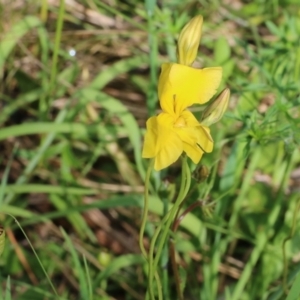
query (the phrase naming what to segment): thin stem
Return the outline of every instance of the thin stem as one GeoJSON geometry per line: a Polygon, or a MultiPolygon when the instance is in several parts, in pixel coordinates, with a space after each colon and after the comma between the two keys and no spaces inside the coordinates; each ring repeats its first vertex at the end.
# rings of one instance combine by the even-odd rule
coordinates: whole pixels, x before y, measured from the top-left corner
{"type": "Polygon", "coordinates": [[[187,194],[188,190],[190,186],[190,182],[191,178],[189,170],[187,163],[187,160],[186,155],[183,159],[182,166],[182,178],[181,189],[172,209],[171,209],[169,218],[167,220],[166,225],[162,233],[162,236],[159,242],[156,255],[154,261],[154,268],[156,268],[163,246],[167,239],[167,237],[169,233],[171,222],[174,221],[174,218],[181,203],[184,199],[187,194]]]}
{"type": "Polygon", "coordinates": [[[172,231],[175,232],[176,232],[181,222],[187,214],[197,207],[199,206],[203,206],[203,202],[199,200],[190,205],[177,219],[175,219],[172,227],[172,231]]]}
{"type": "Polygon", "coordinates": [[[143,240],[144,236],[145,228],[148,214],[149,206],[149,189],[151,172],[152,172],[154,164],[154,160],[152,159],[148,167],[145,180],[144,200],[144,205],[142,215],[142,221],[139,234],[139,245],[142,253],[145,258],[147,259],[148,255],[144,246],[143,240]]]}
{"type": "Polygon", "coordinates": [[[182,171],[181,184],[179,194],[173,206],[166,216],[162,220],[156,230],[151,241],[149,253],[149,268],[151,264],[151,269],[149,269],[149,281],[150,287],[152,284],[153,274],[157,267],[161,254],[163,247],[167,240],[167,236],[168,236],[172,221],[173,221],[176,214],[181,203],[187,194],[189,189],[191,180],[191,176],[189,168],[187,164],[187,159],[184,155],[182,162],[182,171]],[[165,224],[164,228],[161,235],[158,245],[157,250],[155,257],[154,256],[154,247],[159,234],[164,224],[165,224]]]}
{"type": "MultiPolygon", "coordinates": [[[[183,296],[183,292],[180,287],[181,283],[177,265],[176,260],[175,244],[173,239],[171,239],[170,244],[170,249],[169,253],[170,253],[171,262],[173,273],[173,275],[175,279],[175,283],[177,291],[178,297],[179,295],[179,300],[184,300],[183,296]]],[[[174,236],[181,222],[187,214],[193,210],[195,208],[199,206],[202,206],[202,202],[198,201],[191,205],[178,217],[180,209],[182,205],[180,205],[180,207],[178,211],[175,219],[172,226],[172,229],[174,236]]]]}
{"type": "MultiPolygon", "coordinates": [[[[144,206],[142,214],[142,221],[139,234],[139,243],[140,249],[142,253],[146,260],[148,260],[148,255],[144,246],[143,240],[144,236],[145,228],[147,220],[149,207],[149,193],[150,179],[151,173],[153,169],[154,164],[154,160],[152,159],[148,167],[145,180],[144,201],[144,206]]],[[[155,279],[158,287],[159,293],[159,299],[162,299],[161,289],[161,285],[158,273],[155,273],[155,279]]],[[[148,263],[149,267],[150,269],[150,265],[148,263]]]]}
{"type": "MultiPolygon", "coordinates": [[[[169,217],[170,211],[163,217],[163,218],[156,229],[151,240],[150,245],[148,257],[148,269],[149,267],[148,274],[148,289],[151,297],[151,295],[154,297],[153,292],[153,276],[154,272],[156,275],[157,271],[154,268],[154,262],[153,264],[154,254],[154,250],[156,242],[157,239],[160,233],[164,223],[166,222],[169,217]]],[[[153,299],[155,299],[154,298],[150,298],[153,299]]]]}
{"type": "MultiPolygon", "coordinates": [[[[169,282],[169,272],[167,266],[168,266],[169,258],[169,247],[168,243],[165,243],[162,253],[160,261],[160,268],[162,271],[162,285],[163,299],[166,300],[170,299],[169,282]]],[[[169,202],[167,198],[165,197],[164,196],[163,202],[164,206],[163,211],[163,215],[166,215],[169,209],[169,202]]]]}
{"type": "Polygon", "coordinates": [[[155,278],[157,286],[158,292],[158,298],[159,300],[163,300],[162,290],[162,286],[161,284],[159,275],[157,271],[155,271],[155,278]]]}

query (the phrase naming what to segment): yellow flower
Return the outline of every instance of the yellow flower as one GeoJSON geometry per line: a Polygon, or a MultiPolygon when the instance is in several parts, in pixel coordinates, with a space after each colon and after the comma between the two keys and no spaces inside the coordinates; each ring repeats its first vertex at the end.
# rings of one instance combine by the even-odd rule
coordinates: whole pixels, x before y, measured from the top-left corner
{"type": "Polygon", "coordinates": [[[209,128],[201,125],[190,111],[185,110],[180,113],[178,117],[174,114],[170,114],[164,112],[155,117],[151,117],[147,122],[147,129],[142,156],[145,158],[155,158],[154,169],[158,171],[169,166],[176,161],[184,151],[192,160],[196,164],[199,162],[204,152],[211,152],[213,148],[213,141],[210,135],[209,128]]]}
{"type": "Polygon", "coordinates": [[[213,148],[213,141],[210,134],[209,128],[199,123],[195,117],[187,108],[194,104],[203,104],[209,101],[211,97],[215,94],[221,80],[222,74],[222,68],[218,67],[200,69],[196,69],[189,66],[195,58],[200,40],[196,33],[201,33],[202,18],[194,19],[184,27],[178,47],[179,59],[179,64],[175,63],[163,63],[158,84],[158,95],[162,112],[158,116],[152,117],[147,121],[147,128],[142,155],[145,158],[155,158],[154,169],[159,170],[167,167],[176,161],[184,151],[196,165],[199,162],[204,152],[211,152],[213,148]],[[199,23],[201,23],[199,32],[199,23]],[[191,45],[190,49],[187,45],[191,45]]]}

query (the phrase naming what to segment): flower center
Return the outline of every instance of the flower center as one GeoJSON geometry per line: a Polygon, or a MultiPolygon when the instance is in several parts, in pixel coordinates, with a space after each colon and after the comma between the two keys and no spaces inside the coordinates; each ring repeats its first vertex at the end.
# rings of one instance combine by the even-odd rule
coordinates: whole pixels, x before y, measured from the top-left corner
{"type": "Polygon", "coordinates": [[[184,127],[186,126],[186,122],[184,118],[181,116],[174,122],[174,127],[179,128],[184,127]]]}

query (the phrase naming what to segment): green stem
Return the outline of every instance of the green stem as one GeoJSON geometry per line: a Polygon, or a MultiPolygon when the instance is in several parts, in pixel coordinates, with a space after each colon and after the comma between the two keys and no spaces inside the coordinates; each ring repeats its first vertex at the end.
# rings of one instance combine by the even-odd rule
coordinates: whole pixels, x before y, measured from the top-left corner
{"type": "Polygon", "coordinates": [[[162,236],[159,242],[156,255],[154,261],[154,267],[155,269],[157,265],[160,257],[163,246],[167,239],[170,230],[171,224],[175,217],[180,206],[182,201],[183,201],[187,194],[189,189],[191,180],[191,176],[189,168],[187,164],[187,157],[185,156],[183,157],[182,168],[182,176],[181,181],[182,179],[180,192],[170,212],[169,218],[167,220],[166,225],[162,233],[162,236]]]}
{"type": "Polygon", "coordinates": [[[170,210],[161,221],[154,234],[150,244],[149,257],[148,261],[149,263],[149,290],[151,295],[151,289],[153,289],[152,280],[153,282],[153,275],[156,270],[158,263],[159,259],[160,259],[163,247],[165,245],[170,229],[171,224],[179,208],[181,203],[187,194],[189,189],[191,180],[191,176],[189,168],[187,164],[187,158],[188,157],[184,156],[182,162],[182,171],[181,184],[179,194],[173,206],[170,210]],[[157,238],[161,232],[163,225],[164,227],[158,244],[157,251],[154,258],[154,250],[157,238]]]}
{"type": "Polygon", "coordinates": [[[170,230],[171,224],[179,208],[181,203],[184,199],[187,194],[188,190],[190,186],[191,177],[187,163],[187,159],[186,155],[183,159],[182,166],[181,190],[176,200],[174,205],[171,209],[169,217],[163,230],[162,235],[159,242],[156,255],[154,261],[154,269],[156,269],[161,253],[164,244],[167,240],[168,235],[170,230]]]}
{"type": "MultiPolygon", "coordinates": [[[[160,267],[162,271],[162,285],[163,299],[166,300],[170,299],[169,282],[169,271],[167,267],[169,260],[169,254],[168,243],[165,243],[162,253],[160,261],[160,267]]],[[[164,207],[163,208],[163,215],[166,215],[169,209],[169,199],[168,199],[165,197],[164,196],[163,203],[164,207]]]]}
{"type": "MultiPolygon", "coordinates": [[[[146,225],[149,208],[149,193],[150,179],[151,173],[153,169],[154,163],[154,159],[152,159],[148,167],[145,180],[144,201],[144,206],[142,214],[142,221],[139,234],[139,245],[142,253],[146,260],[147,260],[148,255],[144,246],[143,239],[146,225]]],[[[157,285],[159,289],[161,292],[161,285],[159,277],[157,271],[155,274],[155,278],[157,285]]],[[[162,294],[159,292],[159,299],[162,299],[162,294]]]]}
{"type": "MultiPolygon", "coordinates": [[[[148,288],[150,295],[151,296],[153,292],[153,274],[155,273],[154,269],[154,265],[153,261],[154,257],[154,252],[156,241],[160,233],[163,226],[168,219],[170,214],[170,210],[163,218],[157,227],[151,240],[150,245],[148,257],[148,263],[149,267],[148,274],[148,288]]],[[[153,299],[155,298],[150,298],[153,299]]]]}
{"type": "Polygon", "coordinates": [[[142,253],[145,258],[147,259],[148,256],[146,250],[144,246],[143,240],[145,229],[148,214],[149,206],[149,189],[151,172],[152,172],[154,164],[154,159],[152,159],[148,167],[145,180],[144,200],[144,206],[142,214],[142,221],[139,234],[139,245],[142,253]]]}
{"type": "MultiPolygon", "coordinates": [[[[178,270],[176,259],[175,243],[173,239],[170,242],[170,252],[169,250],[173,274],[175,281],[176,288],[179,299],[180,300],[184,300],[183,294],[183,290],[181,288],[180,276],[178,270]]],[[[181,209],[182,205],[180,205],[180,206],[175,219],[172,226],[172,231],[175,236],[175,234],[181,222],[188,213],[189,213],[195,208],[203,205],[202,202],[198,201],[190,205],[179,217],[179,212],[181,209]]]]}

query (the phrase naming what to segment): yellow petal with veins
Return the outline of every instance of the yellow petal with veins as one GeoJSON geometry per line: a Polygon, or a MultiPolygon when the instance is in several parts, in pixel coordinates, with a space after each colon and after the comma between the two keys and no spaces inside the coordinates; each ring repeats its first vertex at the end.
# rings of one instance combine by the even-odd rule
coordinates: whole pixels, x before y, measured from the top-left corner
{"type": "Polygon", "coordinates": [[[162,113],[156,117],[150,118],[147,122],[147,130],[145,136],[144,146],[143,148],[142,157],[147,158],[155,158],[154,169],[158,171],[162,169],[167,167],[176,161],[183,152],[183,144],[180,138],[174,130],[172,122],[174,121],[170,115],[162,113]]]}
{"type": "Polygon", "coordinates": [[[158,85],[158,92],[161,108],[167,113],[179,116],[184,109],[196,103],[203,104],[210,100],[210,99],[215,93],[220,84],[222,75],[222,68],[218,67],[201,69],[197,69],[183,65],[172,63],[163,63],[158,85]]]}
{"type": "Polygon", "coordinates": [[[213,149],[213,141],[209,132],[209,129],[200,125],[201,126],[193,127],[180,128],[176,130],[177,134],[179,135],[181,140],[185,143],[195,148],[195,149],[199,149],[206,153],[210,153],[213,149]]]}
{"type": "Polygon", "coordinates": [[[177,161],[183,151],[183,144],[179,137],[175,134],[173,134],[168,136],[168,140],[166,141],[164,145],[161,145],[160,150],[155,158],[154,169],[157,171],[167,167],[177,161]]]}
{"type": "Polygon", "coordinates": [[[200,127],[197,127],[198,134],[197,136],[198,138],[196,144],[197,142],[197,146],[201,148],[205,153],[209,153],[212,152],[213,148],[213,140],[210,134],[210,131],[208,127],[202,126],[198,126],[200,127]]]}

